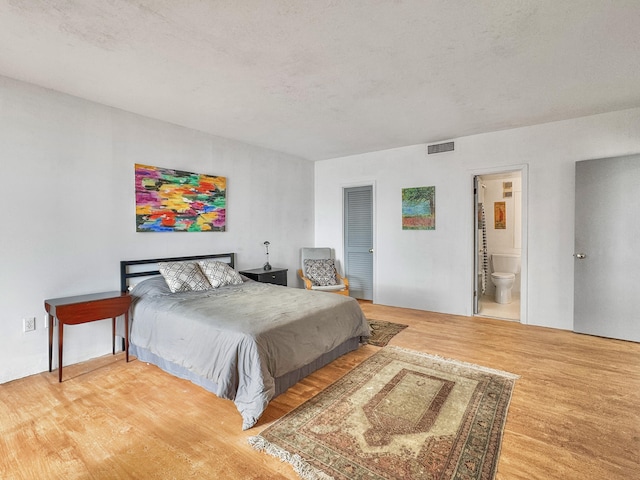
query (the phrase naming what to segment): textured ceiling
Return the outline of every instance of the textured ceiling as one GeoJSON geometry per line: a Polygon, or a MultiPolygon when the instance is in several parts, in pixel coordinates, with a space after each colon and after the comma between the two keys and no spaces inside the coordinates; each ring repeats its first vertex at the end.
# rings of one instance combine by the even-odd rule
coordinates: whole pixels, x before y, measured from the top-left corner
{"type": "Polygon", "coordinates": [[[457,137],[640,106],[640,0],[483,0],[463,1],[441,0],[181,0],[0,0],[0,74],[147,116],[314,160],[448,139],[457,137]]]}

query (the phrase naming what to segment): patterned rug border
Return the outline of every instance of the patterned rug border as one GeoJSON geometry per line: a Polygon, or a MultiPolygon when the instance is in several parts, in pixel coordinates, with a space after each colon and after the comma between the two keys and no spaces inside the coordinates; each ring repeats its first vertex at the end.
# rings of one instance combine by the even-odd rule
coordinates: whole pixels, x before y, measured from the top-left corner
{"type": "Polygon", "coordinates": [[[334,478],[315,468],[297,454],[293,454],[268,441],[261,436],[248,437],[248,442],[255,450],[264,452],[280,460],[281,462],[290,464],[301,479],[306,480],[334,480],[334,478]]]}
{"type": "Polygon", "coordinates": [[[463,361],[455,359],[444,357],[434,354],[426,353],[392,345],[389,345],[382,348],[400,351],[407,353],[413,354],[427,358],[456,365],[462,366],[486,373],[493,374],[514,380],[520,379],[519,375],[508,372],[463,361]]]}
{"type": "MultiPolygon", "coordinates": [[[[262,433],[248,438],[247,441],[255,450],[266,453],[278,459],[282,462],[290,464],[301,479],[306,480],[334,480],[334,478],[317,469],[311,465],[298,454],[292,454],[286,450],[270,442],[260,435],[262,433]]],[[[426,358],[437,362],[453,364],[485,373],[500,376],[515,381],[521,377],[516,374],[455,359],[448,358],[437,355],[396,346],[388,345],[379,350],[393,350],[426,358]]],[[[309,399],[280,418],[283,418],[305,405],[310,399],[309,399]]],[[[506,412],[509,409],[513,393],[512,391],[507,400],[506,412]]],[[[506,421],[506,414],[499,429],[503,431],[506,421]]],[[[501,448],[500,444],[497,457],[499,458],[501,448]]],[[[316,396],[322,394],[321,390],[316,396]]],[[[281,419],[277,419],[274,423],[278,422],[281,419]]],[[[268,430],[268,426],[262,430],[268,430]]],[[[371,357],[364,360],[366,361],[371,357]]]]}
{"type": "Polygon", "coordinates": [[[409,325],[392,322],[385,320],[371,318],[367,318],[367,321],[371,327],[372,331],[372,336],[367,340],[367,344],[379,347],[386,347],[393,338],[404,330],[409,327],[409,325]],[[380,337],[373,327],[374,323],[381,324],[385,324],[387,328],[394,331],[390,335],[388,331],[380,337]]]}

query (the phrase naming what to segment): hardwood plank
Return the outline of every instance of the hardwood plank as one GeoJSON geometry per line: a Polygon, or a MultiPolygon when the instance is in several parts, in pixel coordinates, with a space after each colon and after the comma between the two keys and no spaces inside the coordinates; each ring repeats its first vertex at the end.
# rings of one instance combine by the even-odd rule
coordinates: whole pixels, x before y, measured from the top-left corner
{"type": "MultiPolygon", "coordinates": [[[[189,382],[174,378],[155,367],[135,360],[126,365],[120,353],[65,367],[65,382],[58,384],[55,370],[0,385],[0,479],[64,478],[71,479],[227,478],[232,479],[297,479],[291,467],[267,455],[253,451],[246,439],[310,398],[379,349],[368,345],[343,357],[298,383],[270,404],[256,428],[242,432],[240,416],[232,402],[220,399],[189,382]]],[[[391,340],[391,344],[512,372],[522,376],[517,382],[507,420],[497,479],[640,479],[640,344],[600,338],[498,320],[454,316],[364,303],[362,307],[368,317],[410,325],[391,340]]]]}

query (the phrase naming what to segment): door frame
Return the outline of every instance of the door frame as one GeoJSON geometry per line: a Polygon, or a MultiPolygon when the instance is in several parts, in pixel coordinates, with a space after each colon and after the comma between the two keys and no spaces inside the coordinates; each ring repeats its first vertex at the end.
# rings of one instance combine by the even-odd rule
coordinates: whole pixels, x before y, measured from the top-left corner
{"type": "Polygon", "coordinates": [[[373,250],[372,267],[372,303],[376,304],[377,294],[377,260],[376,247],[377,243],[376,210],[376,181],[372,179],[348,183],[343,183],[340,185],[341,189],[341,251],[340,259],[346,274],[345,251],[345,203],[344,201],[346,189],[360,187],[371,187],[372,191],[372,246],[373,250]]]}
{"type": "MultiPolygon", "coordinates": [[[[469,181],[470,189],[469,199],[470,203],[475,201],[474,182],[476,176],[490,175],[511,172],[519,172],[521,176],[522,189],[521,208],[521,269],[520,292],[520,323],[528,325],[528,208],[528,164],[511,165],[481,168],[469,170],[469,181]]],[[[473,316],[475,299],[474,294],[477,274],[476,270],[477,254],[475,243],[477,216],[477,206],[469,210],[472,216],[469,220],[470,231],[467,236],[470,244],[468,248],[470,255],[467,263],[469,270],[468,276],[469,282],[469,310],[473,316]]]]}
{"type": "Polygon", "coordinates": [[[478,260],[479,258],[480,248],[478,240],[479,215],[480,211],[478,207],[480,194],[478,189],[482,187],[481,186],[478,180],[479,176],[474,174],[473,179],[473,191],[474,213],[474,244],[473,248],[476,253],[473,258],[474,279],[473,286],[473,296],[472,315],[477,315],[479,311],[481,285],[479,282],[479,273],[480,268],[478,260]]]}

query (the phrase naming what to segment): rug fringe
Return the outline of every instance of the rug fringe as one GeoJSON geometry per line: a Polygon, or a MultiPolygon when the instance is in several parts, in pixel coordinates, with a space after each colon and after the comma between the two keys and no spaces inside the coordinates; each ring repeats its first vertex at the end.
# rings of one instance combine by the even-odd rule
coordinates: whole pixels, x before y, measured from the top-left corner
{"type": "Polygon", "coordinates": [[[448,358],[433,354],[412,350],[397,346],[390,345],[383,348],[385,349],[389,349],[417,355],[439,361],[446,362],[474,369],[482,372],[496,375],[515,380],[519,379],[520,375],[515,374],[504,371],[478,365],[455,359],[448,358]]]}
{"type": "Polygon", "coordinates": [[[293,454],[268,441],[258,434],[257,436],[249,437],[248,441],[251,446],[258,451],[262,451],[282,461],[291,465],[296,473],[304,480],[334,480],[334,478],[316,469],[297,454],[293,454]]]}

